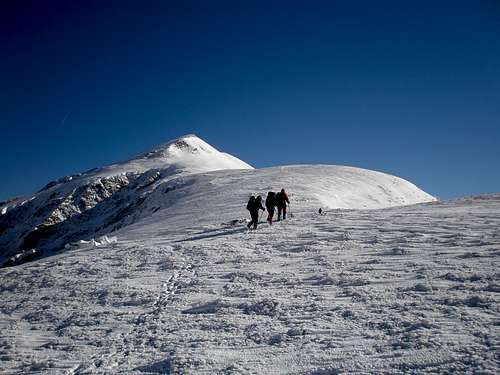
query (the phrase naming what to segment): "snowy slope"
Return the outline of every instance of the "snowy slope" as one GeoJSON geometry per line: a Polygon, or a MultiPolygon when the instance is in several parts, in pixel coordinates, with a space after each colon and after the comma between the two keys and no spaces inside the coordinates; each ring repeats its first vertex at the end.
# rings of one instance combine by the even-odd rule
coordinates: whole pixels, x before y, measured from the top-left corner
{"type": "Polygon", "coordinates": [[[0,217],[0,244],[9,244],[10,238],[35,241],[31,225],[45,228],[36,246],[52,256],[0,270],[0,373],[62,373],[281,374],[390,373],[498,373],[499,319],[500,195],[476,197],[441,203],[409,182],[383,173],[342,166],[287,166],[255,170],[229,156],[214,151],[196,138],[176,140],[131,160],[61,180],[42,190],[29,200],[10,202],[8,211],[0,217]],[[250,194],[264,194],[286,187],[291,200],[289,220],[269,226],[263,221],[256,232],[247,232],[245,204],[250,194]],[[79,242],[106,234],[116,236],[117,241],[79,242]],[[326,210],[326,215],[317,214],[319,206],[326,210]]]}
{"type": "MultiPolygon", "coordinates": [[[[177,194],[171,207],[175,215],[168,216],[166,207],[116,233],[119,242],[98,248],[86,243],[54,256],[15,267],[0,269],[0,372],[7,374],[27,373],[208,374],[469,373],[498,374],[500,266],[500,195],[372,210],[329,210],[322,217],[312,210],[318,202],[299,190],[300,180],[291,191],[293,219],[270,226],[262,222],[258,231],[248,233],[238,219],[248,216],[241,204],[215,215],[214,207],[222,209],[225,197],[215,194],[224,185],[238,197],[244,184],[268,174],[273,187],[276,169],[264,170],[248,179],[224,170],[195,177],[197,182],[212,189],[205,200],[192,195],[195,184],[185,179],[185,185],[166,194],[177,194]]],[[[270,187],[253,185],[247,187],[257,193],[270,187]]],[[[303,173],[311,173],[307,167],[296,167],[303,173]]],[[[324,173],[329,167],[317,167],[324,173]]]]}
{"type": "Polygon", "coordinates": [[[315,213],[319,208],[350,209],[362,208],[371,209],[413,204],[432,201],[436,199],[419,189],[414,185],[400,178],[382,173],[353,167],[318,165],[302,165],[239,171],[226,170],[195,175],[160,185],[149,195],[143,206],[144,211],[154,213],[126,227],[125,234],[137,231],[143,233],[155,230],[155,223],[180,228],[197,223],[220,223],[244,218],[248,216],[245,206],[250,194],[261,195],[264,200],[268,191],[278,191],[283,187],[288,191],[291,201],[291,209],[300,209],[315,213]],[[177,189],[172,189],[172,182],[177,182],[177,189]]]}
{"type": "Polygon", "coordinates": [[[62,237],[68,241],[91,237],[97,232],[107,232],[116,228],[125,215],[125,211],[130,214],[148,191],[154,188],[154,184],[202,172],[226,169],[252,169],[250,165],[230,155],[220,152],[199,138],[193,135],[187,135],[157,147],[151,151],[127,161],[69,176],[51,182],[28,199],[2,203],[0,214],[0,264],[11,255],[33,249],[47,253],[64,245],[62,237]]]}
{"type": "Polygon", "coordinates": [[[154,216],[153,220],[158,220],[156,213],[166,220],[183,215],[190,215],[194,207],[205,207],[197,219],[211,220],[224,214],[224,218],[229,220],[243,208],[251,192],[262,193],[287,187],[298,204],[308,204],[312,207],[353,208],[379,208],[430,201],[435,199],[407,181],[382,173],[355,168],[336,166],[291,166],[255,170],[248,164],[230,155],[220,152],[196,136],[188,135],[159,146],[130,160],[57,180],[48,184],[31,198],[1,210],[4,214],[0,216],[0,264],[12,264],[11,257],[16,253],[15,264],[27,254],[31,257],[51,255],[55,251],[60,251],[66,244],[107,234],[154,216]]]}

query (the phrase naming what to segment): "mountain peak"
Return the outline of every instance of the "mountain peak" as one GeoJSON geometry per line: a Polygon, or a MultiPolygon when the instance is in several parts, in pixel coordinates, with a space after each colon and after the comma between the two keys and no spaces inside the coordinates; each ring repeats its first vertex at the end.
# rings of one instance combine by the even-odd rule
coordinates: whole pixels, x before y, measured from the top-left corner
{"type": "Polygon", "coordinates": [[[117,163],[104,168],[100,170],[99,175],[103,172],[107,174],[111,173],[115,174],[127,172],[143,172],[152,169],[162,169],[171,168],[177,172],[190,173],[196,173],[205,172],[223,169],[253,169],[250,165],[231,155],[221,152],[194,134],[188,134],[154,147],[150,150],[124,162],[117,163]]]}
{"type": "Polygon", "coordinates": [[[188,134],[172,140],[168,142],[155,147],[152,150],[140,155],[139,157],[150,159],[160,157],[165,157],[184,153],[193,154],[202,153],[213,154],[218,152],[215,148],[210,145],[194,134],[188,134]]]}

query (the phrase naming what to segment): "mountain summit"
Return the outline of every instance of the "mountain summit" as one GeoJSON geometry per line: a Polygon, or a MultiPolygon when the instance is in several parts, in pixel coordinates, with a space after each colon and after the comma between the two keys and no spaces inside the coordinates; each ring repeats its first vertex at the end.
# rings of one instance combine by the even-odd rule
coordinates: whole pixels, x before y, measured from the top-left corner
{"type": "Polygon", "coordinates": [[[237,158],[229,154],[221,152],[203,140],[193,134],[189,134],[155,147],[151,150],[129,160],[115,164],[103,168],[98,172],[108,174],[115,174],[134,171],[137,172],[143,172],[153,169],[163,169],[170,168],[172,172],[179,173],[188,174],[205,172],[224,169],[253,169],[253,167],[237,158]]]}

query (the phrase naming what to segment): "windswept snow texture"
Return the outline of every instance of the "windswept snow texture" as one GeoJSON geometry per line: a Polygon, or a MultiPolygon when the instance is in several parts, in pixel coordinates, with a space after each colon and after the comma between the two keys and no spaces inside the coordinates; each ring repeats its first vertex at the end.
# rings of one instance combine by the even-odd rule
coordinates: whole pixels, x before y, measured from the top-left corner
{"type": "Polygon", "coordinates": [[[458,373],[499,373],[500,213],[500,194],[376,210],[327,210],[326,215],[316,214],[316,202],[300,200],[303,193],[290,191],[293,218],[270,226],[262,222],[256,232],[246,232],[244,203],[220,214],[208,212],[214,208],[222,208],[227,197],[214,195],[223,180],[240,195],[240,176],[221,171],[204,177],[213,190],[204,202],[192,197],[191,204],[172,206],[175,216],[168,217],[164,208],[143,221],[116,232],[118,242],[98,247],[77,243],[64,253],[20,266],[0,269],[0,372],[6,374],[29,373],[212,374],[458,373]]]}

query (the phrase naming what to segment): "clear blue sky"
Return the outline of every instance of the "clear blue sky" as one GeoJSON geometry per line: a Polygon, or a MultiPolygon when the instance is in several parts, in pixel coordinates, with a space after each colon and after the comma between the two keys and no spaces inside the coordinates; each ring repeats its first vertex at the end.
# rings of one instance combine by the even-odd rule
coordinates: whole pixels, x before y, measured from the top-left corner
{"type": "Polygon", "coordinates": [[[408,179],[430,193],[442,198],[500,191],[500,2],[495,0],[411,1],[212,1],[19,1],[0,3],[0,199],[29,194],[52,179],[124,159],[185,133],[194,133],[221,150],[231,153],[257,167],[304,163],[344,164],[383,171],[408,179]]]}

